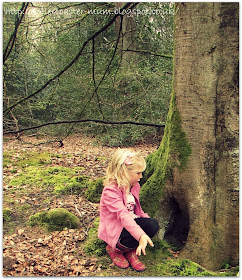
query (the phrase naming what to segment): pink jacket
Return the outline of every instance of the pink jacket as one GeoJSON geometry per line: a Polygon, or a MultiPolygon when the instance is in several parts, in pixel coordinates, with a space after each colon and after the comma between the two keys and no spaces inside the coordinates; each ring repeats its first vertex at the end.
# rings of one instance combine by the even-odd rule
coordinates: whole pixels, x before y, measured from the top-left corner
{"type": "MultiPolygon", "coordinates": [[[[139,225],[135,221],[132,217],[127,209],[126,204],[126,196],[124,190],[119,190],[117,185],[111,183],[111,185],[104,187],[101,198],[100,203],[100,219],[98,231],[98,237],[103,240],[113,248],[115,248],[121,233],[124,227],[138,242],[140,238],[145,233],[139,225]]],[[[132,187],[131,192],[135,198],[136,204],[135,210],[135,214],[141,217],[145,217],[149,218],[148,214],[144,213],[140,205],[139,198],[140,185],[138,183],[132,187]]]]}

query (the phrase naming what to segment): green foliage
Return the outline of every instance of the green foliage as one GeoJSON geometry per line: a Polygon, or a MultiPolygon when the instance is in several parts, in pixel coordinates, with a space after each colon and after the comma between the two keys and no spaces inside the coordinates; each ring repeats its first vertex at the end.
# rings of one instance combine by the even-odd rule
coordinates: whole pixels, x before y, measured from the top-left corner
{"type": "Polygon", "coordinates": [[[36,225],[45,227],[48,231],[61,231],[66,228],[72,228],[74,229],[80,227],[80,222],[78,218],[76,216],[65,209],[61,208],[55,208],[57,209],[52,209],[47,212],[45,211],[38,213],[37,213],[29,218],[28,225],[32,227],[36,225]]]}
{"type": "Polygon", "coordinates": [[[11,215],[12,213],[10,209],[5,208],[4,210],[3,208],[3,222],[9,222],[11,219],[11,215]]]}
{"type": "Polygon", "coordinates": [[[85,244],[84,249],[87,254],[91,255],[102,256],[106,254],[106,243],[98,238],[98,227],[100,219],[99,217],[94,220],[94,226],[89,230],[87,239],[85,242],[85,244]]]}

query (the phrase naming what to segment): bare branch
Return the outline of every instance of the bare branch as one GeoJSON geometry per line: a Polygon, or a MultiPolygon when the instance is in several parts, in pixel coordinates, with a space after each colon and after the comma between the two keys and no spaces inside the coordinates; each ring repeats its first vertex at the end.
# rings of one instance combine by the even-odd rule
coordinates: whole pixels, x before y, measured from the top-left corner
{"type": "Polygon", "coordinates": [[[101,120],[89,119],[86,119],[82,120],[75,120],[63,121],[51,122],[40,125],[27,128],[24,128],[17,131],[7,131],[2,133],[5,134],[16,134],[21,133],[25,131],[32,130],[51,125],[68,124],[75,124],[79,123],[92,122],[104,124],[117,125],[124,125],[128,124],[135,125],[143,126],[156,127],[165,127],[165,123],[157,124],[148,123],[142,122],[124,121],[109,121],[101,120]]]}
{"type": "Polygon", "coordinates": [[[39,93],[55,80],[58,78],[66,71],[78,60],[81,55],[87,44],[108,28],[114,23],[117,17],[121,16],[123,10],[124,10],[131,6],[133,7],[139,3],[127,3],[121,10],[120,14],[117,14],[111,18],[111,20],[104,26],[96,32],[84,42],[80,50],[74,59],[62,70],[56,75],[45,83],[40,89],[26,97],[20,100],[14,104],[7,108],[3,111],[3,114],[5,114],[12,110],[13,109],[18,105],[22,103],[31,98],[39,93]]]}
{"type": "Polygon", "coordinates": [[[156,53],[143,50],[137,50],[127,49],[123,49],[121,50],[126,52],[127,51],[139,53],[148,54],[150,55],[162,57],[172,59],[173,57],[173,55],[165,54],[158,54],[156,53]]]}
{"type": "Polygon", "coordinates": [[[15,43],[16,38],[18,29],[22,21],[26,11],[29,4],[29,2],[25,3],[24,1],[22,5],[22,6],[19,12],[16,16],[15,28],[12,34],[4,51],[3,56],[3,65],[4,65],[10,54],[12,50],[15,43]],[[21,16],[19,19],[19,14],[21,14],[21,16]]]}

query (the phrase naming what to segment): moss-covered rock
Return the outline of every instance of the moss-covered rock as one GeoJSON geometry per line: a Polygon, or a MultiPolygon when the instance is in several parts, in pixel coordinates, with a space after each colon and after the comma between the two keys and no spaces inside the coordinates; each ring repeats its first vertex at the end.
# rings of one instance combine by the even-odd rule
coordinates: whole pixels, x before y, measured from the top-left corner
{"type": "Polygon", "coordinates": [[[7,208],[6,208],[4,209],[3,210],[3,222],[9,222],[11,219],[11,210],[7,208]]]}
{"type": "Polygon", "coordinates": [[[85,192],[85,195],[84,195],[86,199],[94,203],[98,203],[100,200],[103,188],[103,182],[104,178],[98,178],[100,179],[90,181],[88,182],[88,186],[85,192]]]}
{"type": "Polygon", "coordinates": [[[75,194],[84,195],[87,188],[88,188],[89,184],[89,176],[82,175],[84,176],[76,176],[69,179],[69,182],[65,182],[67,183],[55,187],[54,192],[54,193],[67,194],[75,194]]]}
{"type": "Polygon", "coordinates": [[[56,208],[48,211],[49,212],[45,211],[38,213],[37,213],[29,218],[28,225],[32,226],[36,226],[36,225],[45,227],[48,231],[61,231],[65,228],[76,228],[80,227],[80,222],[78,218],[73,214],[63,208],[56,208]]]}
{"type": "Polygon", "coordinates": [[[87,239],[85,243],[84,249],[87,254],[91,255],[102,256],[106,254],[106,243],[100,239],[98,237],[98,227],[100,219],[99,217],[94,220],[94,226],[89,230],[87,239]]]}

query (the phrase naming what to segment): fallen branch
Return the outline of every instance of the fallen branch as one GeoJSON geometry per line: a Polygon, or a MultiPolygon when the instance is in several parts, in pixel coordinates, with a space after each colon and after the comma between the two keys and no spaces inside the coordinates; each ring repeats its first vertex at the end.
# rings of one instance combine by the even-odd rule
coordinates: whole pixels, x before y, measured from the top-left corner
{"type": "Polygon", "coordinates": [[[5,134],[16,134],[21,133],[25,131],[36,129],[47,126],[52,125],[66,124],[75,123],[79,123],[92,122],[104,124],[117,125],[123,125],[127,124],[144,126],[157,127],[165,127],[165,123],[159,124],[146,123],[142,122],[141,123],[137,122],[129,121],[111,121],[99,120],[89,119],[85,119],[83,120],[77,120],[63,121],[51,122],[47,123],[32,127],[26,128],[21,129],[17,131],[7,131],[2,133],[5,134]]]}

